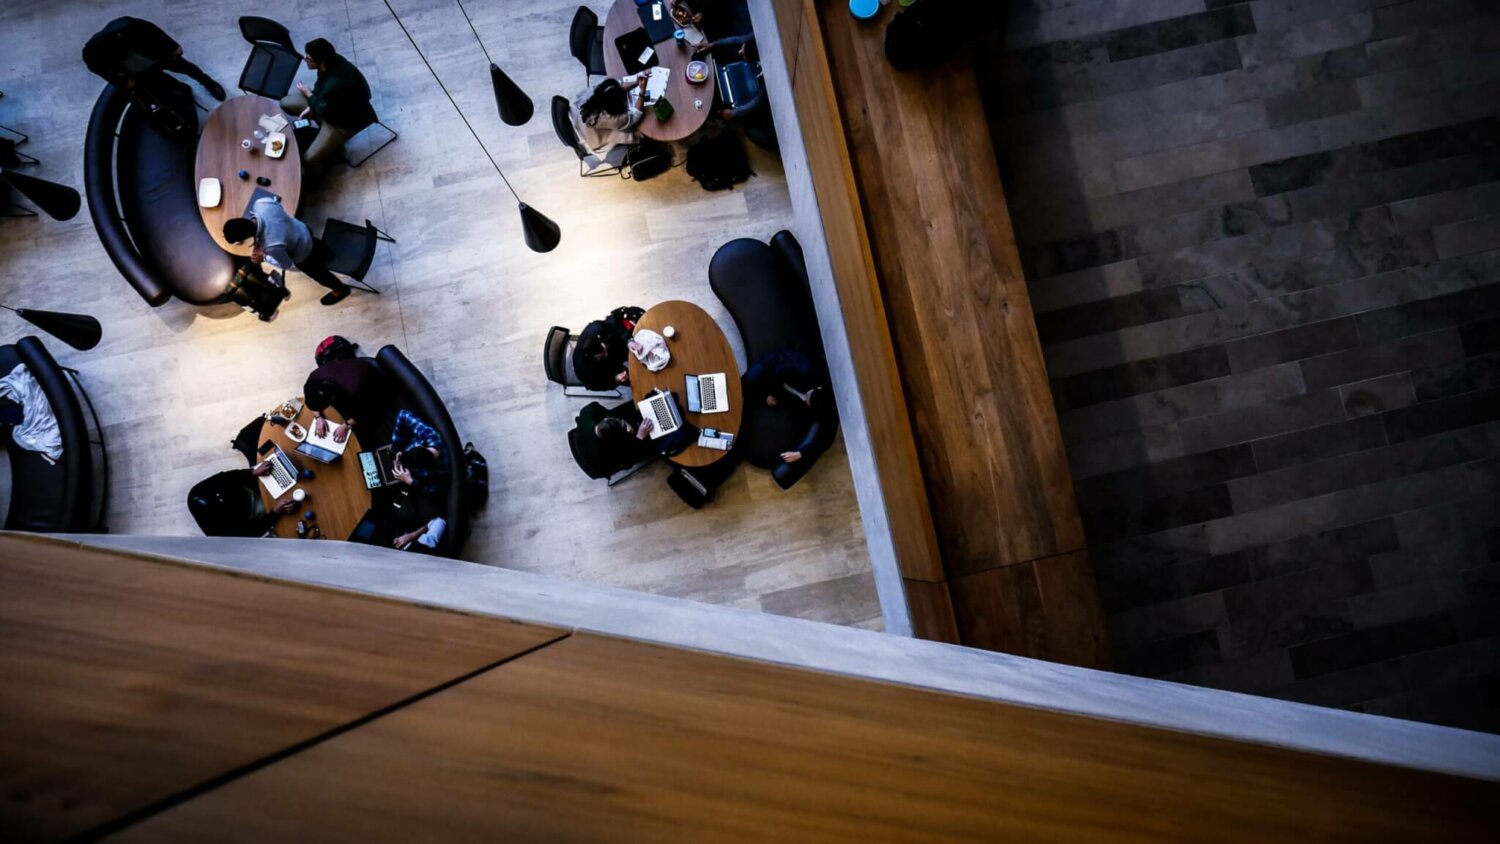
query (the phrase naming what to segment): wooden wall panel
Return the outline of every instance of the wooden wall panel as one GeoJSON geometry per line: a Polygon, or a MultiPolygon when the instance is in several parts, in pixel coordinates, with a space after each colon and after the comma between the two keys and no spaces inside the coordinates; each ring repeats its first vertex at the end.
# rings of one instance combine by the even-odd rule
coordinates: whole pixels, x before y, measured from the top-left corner
{"type": "Polygon", "coordinates": [[[83,832],[453,679],[565,635],[563,631],[306,587],[275,583],[13,534],[0,537],[0,837],[9,842],[54,840],[83,832]]]}
{"type": "Polygon", "coordinates": [[[965,645],[1100,669],[1110,669],[1112,660],[1102,609],[1094,598],[1096,581],[1085,551],[1006,566],[952,579],[949,584],[960,642],[965,645]]]}
{"type": "Polygon", "coordinates": [[[1286,841],[1485,840],[1493,831],[1491,814],[1500,786],[1484,783],[997,704],[986,701],[582,634],[577,634],[224,786],[124,832],[124,841],[264,842],[315,838],[320,841],[932,841],[937,840],[1286,841]]]}

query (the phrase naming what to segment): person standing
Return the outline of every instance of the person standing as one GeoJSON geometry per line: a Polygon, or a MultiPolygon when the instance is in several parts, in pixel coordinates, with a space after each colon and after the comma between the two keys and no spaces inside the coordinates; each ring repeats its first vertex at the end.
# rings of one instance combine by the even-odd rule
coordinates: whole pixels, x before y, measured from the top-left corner
{"type": "Polygon", "coordinates": [[[125,16],[113,20],[89,39],[83,49],[83,59],[89,70],[111,84],[132,90],[140,86],[150,86],[161,81],[160,75],[168,71],[189,77],[196,81],[216,100],[223,100],[226,95],[224,88],[196,65],[185,58],[181,46],[154,23],[142,19],[125,16]]]}
{"type": "Polygon", "coordinates": [[[328,247],[312,235],[306,224],[287,213],[277,198],[268,196],[257,200],[252,207],[250,216],[230,219],[223,226],[223,237],[229,244],[237,244],[253,238],[254,244],[251,255],[252,261],[269,263],[281,271],[296,269],[330,290],[320,301],[325,306],[336,304],[348,296],[353,290],[327,268],[327,261],[334,257],[328,247]]]}
{"type": "Polygon", "coordinates": [[[305,45],[304,59],[307,67],[317,72],[315,83],[311,88],[298,81],[297,91],[282,99],[281,106],[288,113],[298,118],[315,120],[319,125],[316,138],[304,148],[303,161],[311,167],[318,168],[329,155],[340,150],[352,136],[377,120],[371,102],[372,94],[366,79],[356,67],[337,52],[331,42],[318,37],[305,45]]]}

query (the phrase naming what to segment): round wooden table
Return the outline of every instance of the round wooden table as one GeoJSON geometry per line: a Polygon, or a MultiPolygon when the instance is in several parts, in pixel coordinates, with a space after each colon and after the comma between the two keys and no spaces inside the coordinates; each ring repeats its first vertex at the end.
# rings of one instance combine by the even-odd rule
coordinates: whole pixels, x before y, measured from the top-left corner
{"type": "MultiPolygon", "coordinates": [[[[671,142],[683,140],[702,128],[712,112],[715,96],[717,75],[712,57],[706,54],[702,58],[709,66],[708,78],[699,84],[688,81],[686,67],[693,59],[691,46],[676,44],[670,34],[662,41],[654,44],[660,66],[671,70],[664,96],[674,108],[673,115],[666,121],[658,120],[651,106],[644,109],[646,113],[639,125],[640,134],[658,141],[671,142]],[[695,100],[702,100],[702,109],[694,107],[695,100]]],[[[606,67],[611,75],[617,78],[627,75],[624,62],[616,45],[617,38],[643,26],[635,0],[615,0],[607,14],[604,30],[604,54],[606,67]]],[[[670,16],[671,0],[663,0],[665,15],[670,16]]]]}
{"type": "MultiPolygon", "coordinates": [[[[282,449],[299,469],[310,469],[315,473],[312,479],[302,479],[280,499],[273,499],[265,485],[257,481],[262,499],[268,511],[273,510],[279,501],[291,496],[296,489],[303,489],[308,497],[295,513],[282,516],[276,521],[274,533],[277,537],[296,538],[296,523],[308,509],[314,511],[316,519],[308,523],[309,530],[314,524],[321,527],[324,538],[347,540],[371,506],[371,492],[365,485],[358,455],[362,450],[355,432],[351,430],[343,455],[328,465],[294,451],[298,443],[288,437],[284,426],[272,424],[268,419],[262,426],[260,444],[273,440],[282,449]]],[[[313,413],[304,405],[296,421],[310,431],[312,426],[313,413]]],[[[330,423],[335,426],[343,418],[330,407],[323,413],[330,423]]]]}
{"type": "MultiPolygon", "coordinates": [[[[663,329],[668,325],[675,327],[676,335],[667,341],[672,356],[668,365],[658,372],[651,372],[632,353],[627,357],[632,393],[638,402],[655,389],[672,390],[684,420],[700,428],[711,427],[739,436],[743,410],[743,394],[739,369],[730,344],[723,331],[708,313],[693,303],[674,300],[661,303],[647,310],[637,324],[637,330],[647,328],[665,336],[663,329]],[[705,375],[725,372],[730,408],[722,413],[706,414],[689,412],[686,405],[685,374],[705,375]]],[[[669,459],[674,464],[690,468],[707,466],[725,457],[729,452],[703,448],[695,444],[669,459]]]]}
{"type": "Polygon", "coordinates": [[[196,157],[194,191],[204,178],[217,178],[223,188],[218,206],[200,209],[204,224],[217,244],[231,254],[249,256],[253,244],[247,241],[235,246],[223,240],[222,227],[228,219],[242,216],[258,185],[255,179],[264,176],[272,182],[263,189],[279,196],[289,215],[295,215],[300,203],[302,172],[300,153],[290,120],[282,132],[286,137],[286,147],[280,159],[270,158],[253,136],[262,115],[284,114],[278,101],[255,95],[244,95],[224,100],[208,118],[199,141],[196,157]],[[241,143],[245,138],[253,141],[251,150],[242,149],[241,143]],[[241,169],[249,171],[249,178],[242,180],[237,175],[241,169]]]}

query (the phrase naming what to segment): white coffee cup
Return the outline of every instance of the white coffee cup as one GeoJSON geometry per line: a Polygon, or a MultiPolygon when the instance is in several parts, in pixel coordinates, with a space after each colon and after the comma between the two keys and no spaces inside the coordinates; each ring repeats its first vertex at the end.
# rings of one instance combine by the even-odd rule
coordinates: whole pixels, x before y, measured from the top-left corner
{"type": "Polygon", "coordinates": [[[305,490],[299,488],[294,490],[292,494],[292,497],[295,502],[302,503],[306,498],[306,494],[305,490]]]}
{"type": "Polygon", "coordinates": [[[676,333],[675,327],[669,325],[664,327],[662,333],[665,338],[670,339],[674,338],[676,333]]]}

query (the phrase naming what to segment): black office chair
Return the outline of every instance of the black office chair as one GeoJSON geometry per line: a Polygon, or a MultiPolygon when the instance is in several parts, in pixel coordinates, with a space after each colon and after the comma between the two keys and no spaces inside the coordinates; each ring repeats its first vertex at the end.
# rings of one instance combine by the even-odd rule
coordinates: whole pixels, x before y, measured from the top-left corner
{"type": "Polygon", "coordinates": [[[349,139],[351,141],[371,126],[379,126],[391,136],[371,151],[356,159],[350,159],[347,155],[347,145],[342,159],[352,168],[358,168],[369,159],[399,138],[399,134],[390,127],[379,120],[372,108],[370,112],[370,121],[359,127],[352,132],[349,139]]]}
{"type": "Polygon", "coordinates": [[[571,452],[578,466],[591,480],[607,479],[607,486],[611,487],[625,480],[646,466],[655,461],[655,455],[631,466],[595,466],[581,453],[578,443],[579,431],[576,427],[568,432],[568,440],[571,452]]]}
{"type": "Polygon", "coordinates": [[[279,100],[287,95],[292,86],[303,58],[300,52],[279,43],[268,41],[257,41],[252,44],[252,50],[240,77],[239,86],[242,91],[279,100]]]}
{"type": "Polygon", "coordinates": [[[571,116],[571,104],[567,97],[553,96],[551,112],[555,132],[560,141],[572,150],[579,159],[581,177],[594,177],[616,175],[623,175],[620,166],[607,160],[594,155],[581,143],[573,126],[571,116]],[[591,158],[595,163],[591,168],[588,162],[591,158]]]}
{"type": "Polygon", "coordinates": [[[39,164],[39,160],[35,158],[20,152],[17,148],[20,143],[6,138],[0,138],[0,167],[18,168],[17,167],[39,164]]]}
{"type": "Polygon", "coordinates": [[[611,391],[598,392],[587,389],[578,378],[573,367],[573,353],[579,337],[571,334],[567,328],[554,326],[549,331],[544,344],[544,369],[549,380],[563,386],[567,396],[589,398],[623,398],[623,391],[618,387],[611,391]]]}
{"type": "Polygon", "coordinates": [[[13,145],[19,145],[25,143],[29,140],[29,136],[14,129],[8,126],[0,125],[0,130],[12,135],[16,136],[16,140],[12,141],[13,145]]]}
{"type": "Polygon", "coordinates": [[[363,280],[372,263],[379,241],[395,243],[394,239],[377,228],[367,219],[363,227],[347,222],[331,218],[326,221],[320,240],[334,255],[327,263],[327,268],[335,273],[349,277],[351,286],[379,295],[380,291],[363,280]]]}
{"type": "Polygon", "coordinates": [[[259,482],[249,469],[238,469],[219,473],[195,484],[189,492],[187,506],[196,523],[206,536],[221,537],[251,537],[264,536],[271,523],[258,490],[259,482]]]}
{"type": "Polygon", "coordinates": [[[248,43],[267,42],[278,44],[296,53],[297,49],[287,29],[284,25],[267,18],[251,16],[241,16],[239,20],[239,27],[243,37],[248,43]]]}
{"type": "Polygon", "coordinates": [[[586,69],[586,81],[591,82],[592,76],[601,76],[608,75],[607,67],[604,60],[604,29],[598,25],[598,16],[586,7],[580,6],[575,14],[569,36],[571,53],[586,69]]]}

